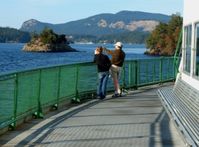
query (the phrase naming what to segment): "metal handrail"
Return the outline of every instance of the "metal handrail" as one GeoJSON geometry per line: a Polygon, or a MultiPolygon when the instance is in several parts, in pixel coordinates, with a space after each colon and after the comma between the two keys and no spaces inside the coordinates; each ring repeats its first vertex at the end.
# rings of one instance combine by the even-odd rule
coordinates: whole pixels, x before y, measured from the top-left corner
{"type": "Polygon", "coordinates": [[[179,34],[178,40],[175,52],[174,57],[174,61],[175,69],[176,75],[178,72],[178,68],[180,63],[180,59],[182,48],[182,39],[183,29],[181,29],[181,32],[179,34]]]}
{"type": "MultiPolygon", "coordinates": [[[[57,109],[63,101],[72,101],[79,102],[86,98],[96,98],[97,77],[97,73],[96,64],[89,62],[76,64],[64,65],[42,68],[17,72],[0,75],[0,128],[8,127],[15,128],[17,121],[25,118],[32,115],[35,117],[43,117],[43,110],[48,107],[53,107],[57,109]]],[[[161,57],[159,58],[145,59],[133,60],[129,60],[125,61],[123,68],[123,72],[122,77],[120,81],[122,88],[129,89],[133,88],[136,89],[142,86],[156,84],[176,79],[175,78],[175,67],[173,63],[174,57],[161,57]]],[[[113,87],[112,80],[110,79],[107,86],[107,91],[113,91],[113,87]]]]}

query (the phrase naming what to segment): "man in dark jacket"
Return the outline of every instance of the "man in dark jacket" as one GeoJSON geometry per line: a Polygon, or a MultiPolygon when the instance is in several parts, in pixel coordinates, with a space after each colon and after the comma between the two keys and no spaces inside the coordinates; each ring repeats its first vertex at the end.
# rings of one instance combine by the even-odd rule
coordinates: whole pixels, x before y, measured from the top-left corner
{"type": "Polygon", "coordinates": [[[121,75],[122,68],[124,61],[125,57],[125,53],[122,49],[123,46],[121,42],[116,42],[118,43],[114,44],[115,48],[115,50],[109,50],[105,48],[102,49],[106,52],[106,53],[111,55],[112,57],[111,62],[112,64],[110,70],[111,68],[111,75],[113,80],[115,91],[114,95],[111,97],[117,97],[121,96],[121,91],[119,83],[120,73],[121,75]]]}
{"type": "Polygon", "coordinates": [[[111,63],[107,55],[105,55],[102,53],[103,49],[102,47],[97,47],[95,51],[94,60],[94,61],[97,65],[98,75],[98,83],[97,94],[100,99],[104,99],[106,96],[106,91],[107,83],[109,75],[109,69],[111,65],[111,63]]]}

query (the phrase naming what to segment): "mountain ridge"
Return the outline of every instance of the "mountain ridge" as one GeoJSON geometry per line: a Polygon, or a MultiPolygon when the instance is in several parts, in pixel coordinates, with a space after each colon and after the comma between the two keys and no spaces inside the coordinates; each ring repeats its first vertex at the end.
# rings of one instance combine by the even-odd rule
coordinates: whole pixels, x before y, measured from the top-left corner
{"type": "Polygon", "coordinates": [[[28,20],[23,23],[20,29],[20,30],[30,32],[35,32],[39,33],[46,27],[51,29],[58,34],[73,35],[89,35],[98,36],[111,34],[115,34],[127,32],[138,31],[150,32],[161,22],[165,23],[169,21],[171,16],[167,15],[158,13],[152,13],[137,11],[129,11],[123,10],[125,11],[121,11],[114,14],[110,13],[105,13],[99,14],[78,20],[59,24],[54,24],[43,22],[33,19],[28,20]]]}

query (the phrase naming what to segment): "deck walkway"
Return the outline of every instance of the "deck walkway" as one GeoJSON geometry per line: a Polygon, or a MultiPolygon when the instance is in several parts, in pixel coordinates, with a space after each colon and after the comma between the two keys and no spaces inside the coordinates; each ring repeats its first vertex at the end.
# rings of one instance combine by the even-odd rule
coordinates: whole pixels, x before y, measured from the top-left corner
{"type": "Polygon", "coordinates": [[[47,146],[58,147],[56,146],[65,147],[184,147],[185,144],[173,124],[169,119],[161,104],[161,103],[156,93],[157,90],[155,86],[149,89],[146,87],[138,90],[130,92],[127,96],[118,98],[108,98],[102,101],[94,100],[81,105],[69,109],[42,120],[41,119],[32,121],[23,125],[23,129],[19,129],[7,133],[0,137],[0,146],[47,146]],[[27,125],[29,129],[25,129],[27,125]]]}

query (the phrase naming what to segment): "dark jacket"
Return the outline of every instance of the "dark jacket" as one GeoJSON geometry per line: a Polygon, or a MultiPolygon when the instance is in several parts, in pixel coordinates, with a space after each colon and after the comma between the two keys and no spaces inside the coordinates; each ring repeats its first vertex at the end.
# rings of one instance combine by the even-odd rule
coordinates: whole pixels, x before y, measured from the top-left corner
{"type": "Polygon", "coordinates": [[[111,63],[120,67],[124,66],[123,65],[124,60],[125,58],[125,54],[123,50],[121,49],[109,50],[105,48],[104,49],[107,54],[113,55],[112,56],[111,63]]]}
{"type": "Polygon", "coordinates": [[[102,72],[109,71],[109,69],[111,65],[111,63],[107,55],[101,54],[95,54],[94,57],[94,61],[97,65],[98,72],[102,72]]]}

